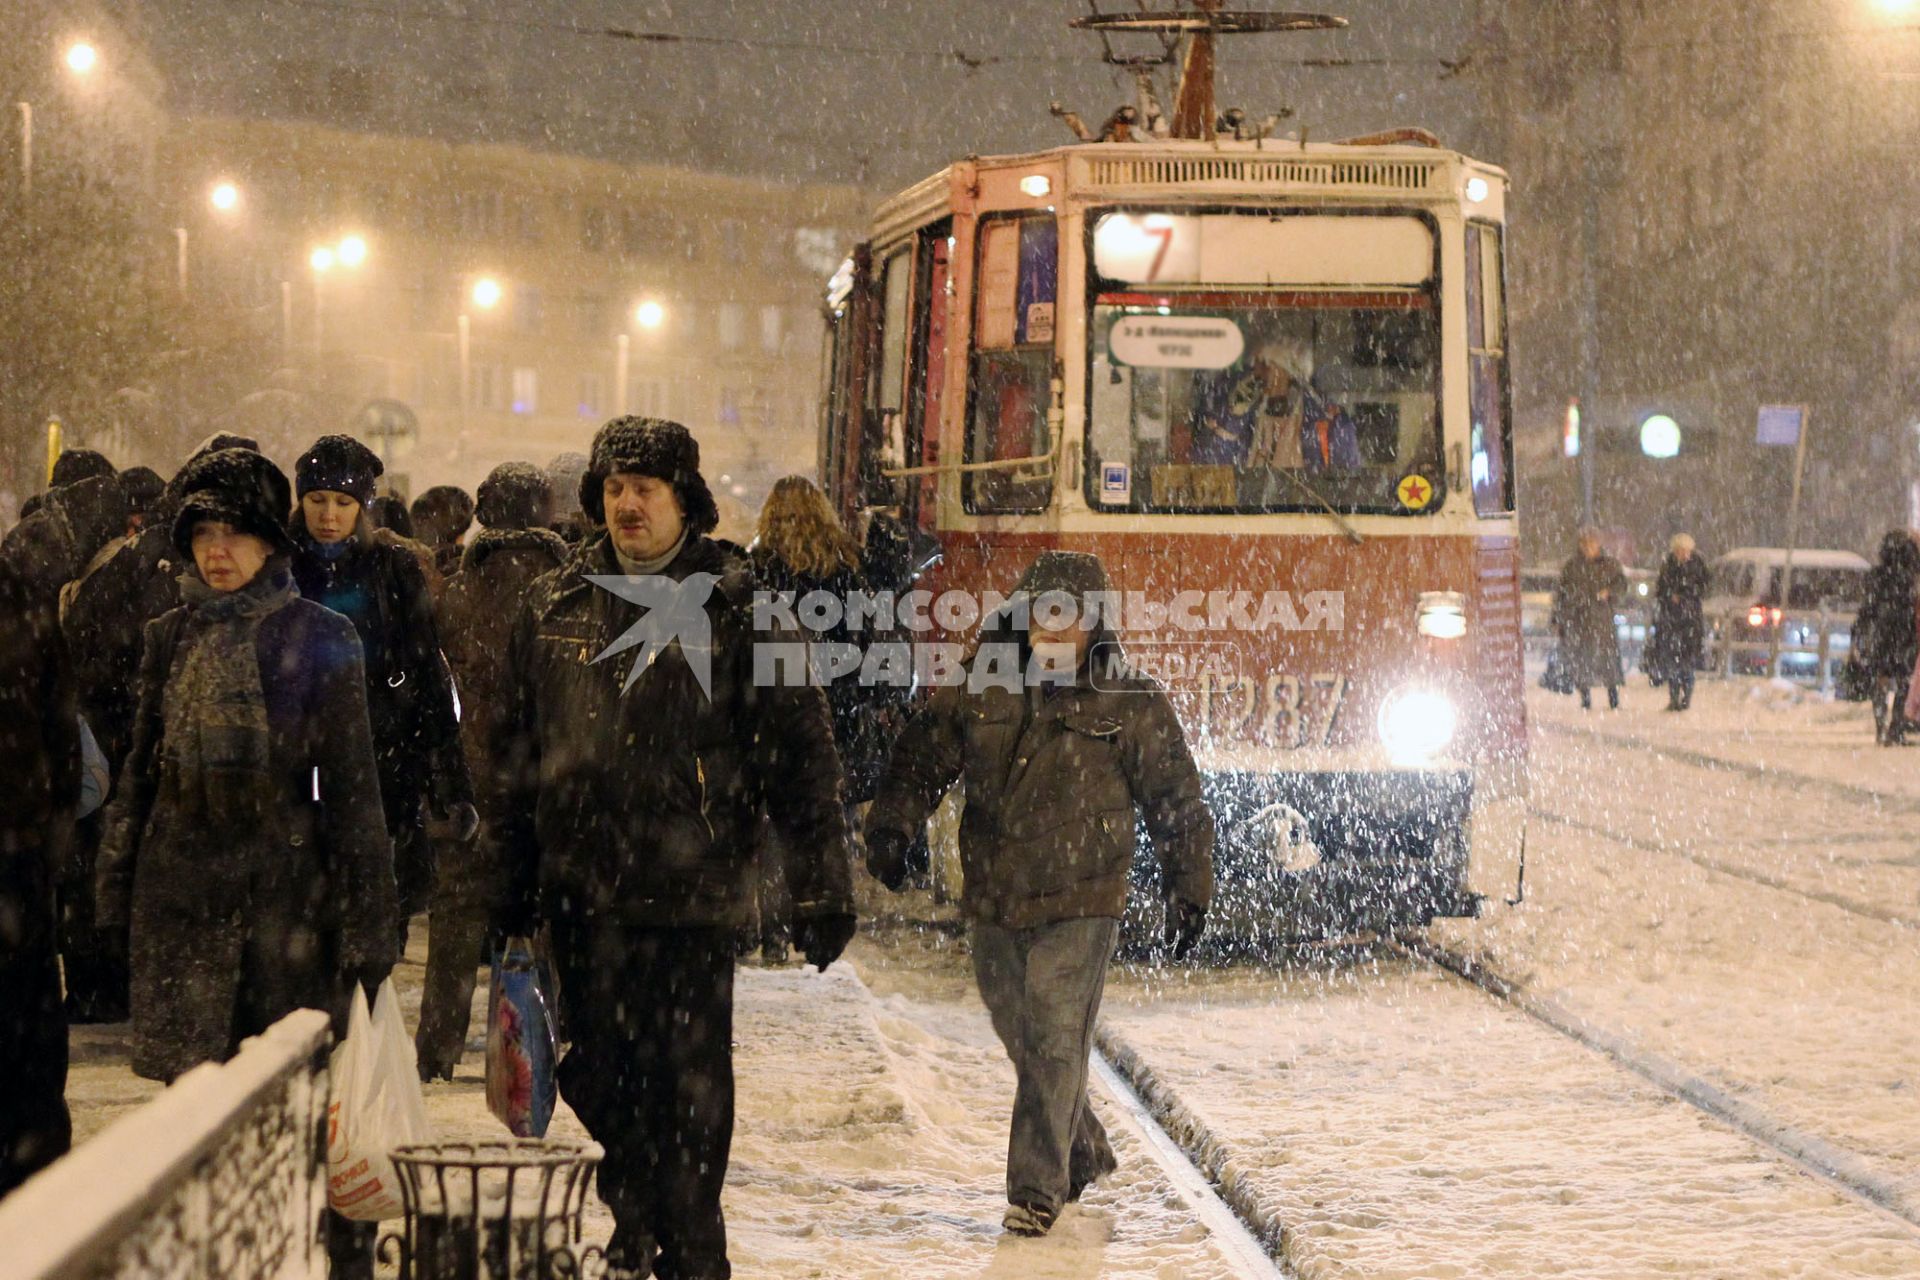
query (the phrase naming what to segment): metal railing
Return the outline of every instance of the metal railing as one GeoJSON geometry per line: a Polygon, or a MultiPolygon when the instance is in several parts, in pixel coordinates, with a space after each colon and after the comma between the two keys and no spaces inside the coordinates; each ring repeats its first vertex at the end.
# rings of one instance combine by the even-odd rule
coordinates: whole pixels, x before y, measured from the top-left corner
{"type": "Polygon", "coordinates": [[[325,1161],[329,1020],[316,1010],[299,1010],[248,1042],[229,1063],[196,1066],[153,1100],[66,1155],[0,1203],[0,1280],[217,1280],[321,1278],[326,1268],[321,1226],[326,1200],[325,1161]]]}

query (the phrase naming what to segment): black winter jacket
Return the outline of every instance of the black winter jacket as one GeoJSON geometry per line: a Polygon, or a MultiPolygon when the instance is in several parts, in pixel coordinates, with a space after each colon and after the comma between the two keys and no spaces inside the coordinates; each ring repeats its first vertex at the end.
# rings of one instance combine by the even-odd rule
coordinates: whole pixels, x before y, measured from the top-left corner
{"type": "Polygon", "coordinates": [[[1655,583],[1654,631],[1641,664],[1649,673],[1664,679],[1677,677],[1698,668],[1705,635],[1702,601],[1710,578],[1706,562],[1696,553],[1683,562],[1669,552],[1655,583]]]}
{"type": "MultiPolygon", "coordinates": [[[[523,916],[537,883],[539,910],[549,919],[577,922],[601,917],[641,926],[738,926],[752,914],[748,881],[758,818],[766,811],[786,845],[795,919],[852,912],[851,873],[836,754],[826,701],[817,687],[756,684],[750,565],[709,538],[691,538],[663,575],[683,584],[695,573],[713,576],[704,607],[711,639],[704,646],[691,637],[669,644],[629,687],[629,671],[643,649],[607,650],[647,614],[585,575],[621,575],[605,531],[579,547],[561,569],[538,580],[518,616],[509,645],[501,714],[490,754],[505,800],[496,836],[523,916]],[[701,688],[689,658],[709,663],[711,696],[701,688]]],[[[793,635],[766,637],[793,644],[793,635]]]]}
{"type": "Polygon", "coordinates": [[[515,618],[536,580],[562,566],[571,552],[560,536],[544,529],[483,529],[468,546],[442,594],[440,610],[441,641],[459,691],[462,735],[475,768],[484,759],[501,703],[507,652],[515,618]]]}
{"type": "Polygon", "coordinates": [[[474,800],[468,769],[460,745],[452,681],[441,647],[428,581],[411,543],[379,531],[368,531],[364,518],[345,552],[331,560],[320,554],[296,512],[292,525],[298,550],[293,559],[294,578],[304,598],[346,616],[354,625],[364,652],[368,709],[389,825],[410,822],[425,798],[439,811],[474,800]]]}

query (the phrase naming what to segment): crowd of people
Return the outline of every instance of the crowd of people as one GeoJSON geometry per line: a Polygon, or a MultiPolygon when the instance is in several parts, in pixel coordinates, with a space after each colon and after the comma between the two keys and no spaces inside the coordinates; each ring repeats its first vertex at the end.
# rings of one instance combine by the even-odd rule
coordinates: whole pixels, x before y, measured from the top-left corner
{"type": "MultiPolygon", "coordinates": [[[[500,941],[545,930],[557,970],[568,1049],[557,1069],[561,1094],[606,1151],[598,1186],[617,1224],[607,1252],[612,1277],[729,1275],[721,1198],[733,1125],[732,998],[736,959],[747,949],[829,967],[856,935],[852,858],[864,820],[867,868],[893,890],[926,873],[925,820],[948,787],[967,782],[960,840],[979,989],[1018,1072],[1008,1164],[1006,1230],[1036,1236],[1114,1160],[1086,1099],[1088,1041],[1126,892],[1133,826],[1113,815],[1138,807],[1162,860],[1171,941],[1183,952],[1202,931],[1212,891],[1212,828],[1186,742],[1162,690],[1086,678],[1109,636],[989,620],[1027,652],[1064,652],[1072,678],[1024,691],[947,689],[912,716],[897,689],[757,679],[755,643],[862,638],[768,633],[752,607],[755,591],[903,590],[911,576],[905,527],[883,514],[857,539],[807,478],[777,483],[749,548],[715,537],[718,514],[691,433],[662,419],[615,418],[585,454],[497,467],[474,494],[435,485],[409,505],[381,492],[382,460],[350,436],[321,436],[284,472],[248,438],[218,434],[197,447],[170,480],[71,450],[0,549],[0,1064],[0,1195],[60,1155],[71,1141],[65,1091],[68,1021],[130,1022],[131,1069],[162,1082],[234,1051],[294,1008],[326,1009],[340,1034],[355,986],[378,987],[403,956],[410,921],[427,915],[427,970],[416,1042],[422,1079],[450,1078],[464,1050],[477,972],[500,941]],[[710,638],[699,654],[625,644],[648,610],[604,582],[700,577],[710,638]]],[[[1029,568],[1023,592],[1105,590],[1097,559],[1049,551],[1029,568]]],[[[372,1227],[329,1216],[327,1248],[336,1276],[371,1275],[372,1227]]]]}

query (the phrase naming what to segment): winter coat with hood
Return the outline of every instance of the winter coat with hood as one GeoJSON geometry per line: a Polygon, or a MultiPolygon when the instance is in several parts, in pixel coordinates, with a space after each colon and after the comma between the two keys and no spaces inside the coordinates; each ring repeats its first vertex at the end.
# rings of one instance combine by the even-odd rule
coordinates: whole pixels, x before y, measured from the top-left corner
{"type": "Polygon", "coordinates": [[[786,845],[795,918],[852,913],[851,870],[831,722],[819,688],[755,681],[755,639],[798,641],[778,632],[755,636],[752,613],[753,574],[747,560],[701,534],[694,522],[678,554],[660,574],[696,591],[693,575],[711,575],[703,606],[710,642],[685,639],[669,644],[628,684],[642,647],[607,651],[645,615],[641,607],[588,580],[587,575],[622,575],[607,533],[601,532],[574,551],[564,566],[535,583],[508,642],[506,680],[489,759],[500,772],[499,862],[510,874],[518,914],[537,908],[547,919],[599,919],[641,927],[739,927],[751,917],[749,875],[760,814],[767,813],[786,845]],[[710,692],[701,690],[688,648],[709,671],[710,692]]]}
{"type": "Polygon", "coordinates": [[[1920,632],[1916,631],[1915,610],[1916,576],[1920,574],[1920,547],[1905,530],[1891,530],[1883,537],[1878,561],[1866,575],[1863,600],[1852,628],[1852,651],[1861,667],[1872,676],[1905,678],[1913,670],[1920,647],[1920,632]]]}
{"type": "Polygon", "coordinates": [[[1624,571],[1615,557],[1603,551],[1591,559],[1577,552],[1562,566],[1553,606],[1553,626],[1560,640],[1561,654],[1569,677],[1577,687],[1610,686],[1622,684],[1623,676],[1615,618],[1629,588],[1624,571]]]}
{"type": "Polygon", "coordinates": [[[370,529],[364,515],[343,547],[329,557],[311,538],[297,509],[289,523],[296,547],[292,569],[302,597],[348,617],[363,645],[368,710],[389,823],[410,822],[423,797],[441,811],[474,798],[460,742],[451,676],[442,653],[426,567],[432,557],[416,544],[383,530],[370,529]]]}
{"type": "Polygon", "coordinates": [[[467,545],[443,595],[440,620],[442,646],[458,687],[462,711],[461,730],[471,761],[484,760],[501,704],[507,649],[517,611],[537,579],[560,568],[571,552],[560,536],[543,527],[482,529],[467,545]]]}
{"type": "MultiPolygon", "coordinates": [[[[917,835],[944,793],[958,781],[966,782],[960,832],[964,910],[977,921],[1022,929],[1074,918],[1120,917],[1125,910],[1138,810],[1154,843],[1166,895],[1206,909],[1212,899],[1214,826],[1183,731],[1163,690],[1151,678],[1112,665],[1118,645],[1102,628],[1072,684],[1014,688],[983,680],[976,691],[961,683],[938,688],[899,740],[866,824],[870,842],[882,831],[907,840],[917,835]],[[1108,673],[1095,683],[1091,670],[1108,673]]],[[[1080,598],[1108,590],[1104,570],[1094,556],[1047,551],[1025,573],[1016,592],[1031,599],[1053,590],[1080,598]]],[[[998,614],[986,626],[968,670],[976,671],[995,643],[1016,649],[1015,672],[1024,672],[1031,651],[1024,636],[998,614]]]]}
{"type": "MultiPolygon", "coordinates": [[[[182,580],[183,603],[146,628],[132,747],[107,815],[97,874],[97,914],[102,924],[130,923],[135,1072],[169,1080],[199,1062],[224,1058],[244,1039],[296,1007],[327,1008],[341,1031],[347,973],[389,967],[397,958],[399,920],[392,858],[369,730],[360,642],[347,619],[300,596],[283,553],[238,591],[215,594],[194,576],[182,580]]],[[[215,507],[200,519],[254,520],[248,531],[276,532],[285,509],[286,481],[274,470],[276,502],[257,502],[235,514],[215,507]]],[[[260,455],[233,450],[222,482],[235,487],[255,468],[272,469],[260,455]]],[[[191,497],[175,527],[182,557],[196,508],[191,497]]]]}
{"type": "Polygon", "coordinates": [[[1705,634],[1702,602],[1709,580],[1709,569],[1697,552],[1684,561],[1670,551],[1663,564],[1655,584],[1654,632],[1642,665],[1662,677],[1695,670],[1699,665],[1705,634]]]}

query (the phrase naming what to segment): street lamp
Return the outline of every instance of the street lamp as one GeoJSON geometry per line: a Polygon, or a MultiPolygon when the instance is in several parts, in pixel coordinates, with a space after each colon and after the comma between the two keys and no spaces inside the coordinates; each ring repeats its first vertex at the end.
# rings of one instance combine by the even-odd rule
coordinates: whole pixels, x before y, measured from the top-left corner
{"type": "MultiPolygon", "coordinates": [[[[467,446],[471,401],[471,371],[470,318],[468,307],[463,305],[457,320],[457,338],[459,369],[459,419],[456,453],[464,458],[467,446]]],[[[491,277],[479,277],[467,292],[467,299],[472,307],[483,311],[492,309],[501,301],[504,291],[500,283],[491,277]]]]}
{"type": "Polygon", "coordinates": [[[650,299],[642,302],[635,308],[635,320],[641,328],[652,331],[660,328],[666,317],[665,309],[658,301],[650,299]]]}
{"type": "Polygon", "coordinates": [[[230,181],[222,180],[214,184],[209,193],[209,202],[214,209],[223,213],[229,213],[237,209],[240,199],[239,188],[230,181]]]}
{"type": "Polygon", "coordinates": [[[94,69],[98,60],[97,51],[93,45],[85,41],[76,41],[67,48],[65,55],[65,62],[69,69],[76,74],[85,75],[94,69]]]}
{"type": "Polygon", "coordinates": [[[335,264],[335,252],[330,246],[319,246],[312,250],[309,259],[310,264],[315,273],[324,273],[330,270],[335,264]]]}
{"type": "Polygon", "coordinates": [[[335,250],[335,256],[340,264],[347,267],[357,267],[365,261],[367,254],[367,246],[365,240],[357,235],[348,235],[341,240],[335,250]]]}

